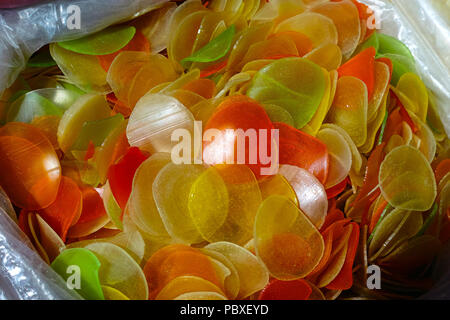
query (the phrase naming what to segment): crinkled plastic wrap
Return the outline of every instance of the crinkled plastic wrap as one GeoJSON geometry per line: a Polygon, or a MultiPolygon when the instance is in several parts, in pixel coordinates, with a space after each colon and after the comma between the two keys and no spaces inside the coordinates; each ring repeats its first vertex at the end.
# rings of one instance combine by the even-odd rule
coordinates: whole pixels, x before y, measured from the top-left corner
{"type": "MultiPolygon", "coordinates": [[[[30,8],[0,11],[0,93],[12,84],[33,52],[49,42],[73,39],[100,30],[113,23],[128,19],[157,7],[168,0],[77,0],[75,1],[58,1],[34,6],[30,8]],[[82,26],[81,30],[69,30],[66,26],[68,5],[80,6],[82,26]]],[[[450,135],[450,114],[449,110],[450,96],[449,88],[450,48],[450,9],[446,1],[438,0],[360,0],[374,9],[380,21],[382,32],[397,37],[409,47],[416,59],[416,69],[436,97],[438,107],[448,135],[450,135]]],[[[6,200],[4,193],[0,193],[0,299],[80,299],[72,291],[67,290],[64,281],[31,249],[32,245],[13,220],[15,216],[11,204],[6,200]]],[[[434,271],[436,283],[435,287],[421,298],[428,299],[450,299],[450,245],[442,251],[434,271]]]]}
{"type": "Polygon", "coordinates": [[[439,112],[448,136],[450,136],[450,84],[450,2],[445,0],[359,0],[370,6],[375,13],[383,33],[396,37],[408,46],[416,60],[416,69],[429,89],[433,91],[439,108],[439,112]]]}
{"type": "Polygon", "coordinates": [[[51,42],[74,39],[103,29],[112,24],[135,17],[156,8],[170,0],[75,0],[71,1],[61,0],[40,4],[22,9],[0,10],[0,94],[13,83],[19,74],[24,68],[29,57],[41,47],[51,42]],[[69,29],[67,22],[74,12],[74,6],[80,7],[81,29],[69,29]]]}
{"type": "Polygon", "coordinates": [[[17,223],[13,220],[14,214],[13,208],[5,193],[0,188],[0,300],[9,300],[16,299],[27,300],[31,299],[35,300],[66,299],[81,299],[75,291],[66,289],[65,281],[45,263],[33,248],[31,243],[25,235],[18,227],[17,223]]]}

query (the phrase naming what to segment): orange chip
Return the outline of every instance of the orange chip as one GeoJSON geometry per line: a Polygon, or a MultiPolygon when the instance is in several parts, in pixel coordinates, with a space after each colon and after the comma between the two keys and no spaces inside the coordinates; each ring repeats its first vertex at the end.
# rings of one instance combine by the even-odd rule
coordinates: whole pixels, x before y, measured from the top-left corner
{"type": "Polygon", "coordinates": [[[72,179],[62,176],[57,198],[49,207],[38,211],[40,215],[52,228],[61,238],[64,242],[65,241],[68,230],[80,216],[82,209],[85,205],[83,203],[83,196],[77,184],[72,179]]]}
{"type": "Polygon", "coordinates": [[[366,84],[368,92],[368,97],[370,101],[373,94],[375,79],[375,61],[376,49],[373,47],[369,47],[348,61],[344,64],[338,69],[338,73],[340,78],[346,76],[352,76],[357,78],[361,80],[366,84]]]}

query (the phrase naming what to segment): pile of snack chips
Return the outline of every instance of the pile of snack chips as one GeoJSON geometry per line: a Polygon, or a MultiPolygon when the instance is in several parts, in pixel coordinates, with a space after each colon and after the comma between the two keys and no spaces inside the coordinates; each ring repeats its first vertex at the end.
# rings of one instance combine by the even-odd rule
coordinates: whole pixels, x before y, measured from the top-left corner
{"type": "Polygon", "coordinates": [[[69,279],[68,267],[77,266],[81,271],[81,287],[75,289],[85,299],[292,299],[297,300],[406,298],[418,296],[432,286],[430,271],[440,247],[450,239],[450,145],[433,96],[416,72],[414,57],[403,43],[372,28],[369,8],[355,0],[330,1],[326,0],[187,0],[168,3],[140,17],[78,40],[54,43],[36,52],[15,84],[4,92],[0,107],[0,184],[15,206],[20,228],[27,234],[40,256],[65,279],[69,279]],[[368,288],[369,266],[377,266],[383,287],[378,291],[368,288]]]}

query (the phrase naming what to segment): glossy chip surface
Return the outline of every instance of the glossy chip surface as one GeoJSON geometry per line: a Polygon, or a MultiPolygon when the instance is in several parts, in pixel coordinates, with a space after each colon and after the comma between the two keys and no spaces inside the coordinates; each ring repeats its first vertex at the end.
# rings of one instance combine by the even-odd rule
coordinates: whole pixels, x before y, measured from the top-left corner
{"type": "Polygon", "coordinates": [[[308,219],[289,199],[282,196],[275,195],[266,199],[261,205],[258,211],[255,224],[255,246],[257,254],[264,262],[269,270],[271,275],[281,280],[291,280],[304,277],[310,273],[319,262],[323,254],[324,248],[324,243],[322,237],[316,228],[308,219]]]}
{"type": "Polygon", "coordinates": [[[294,120],[295,127],[300,129],[310,121],[317,109],[324,95],[326,87],[326,83],[324,75],[320,67],[306,59],[298,58],[286,58],[275,61],[262,69],[256,74],[250,87],[247,93],[248,96],[262,103],[272,103],[284,108],[291,114],[294,120]]]}
{"type": "Polygon", "coordinates": [[[384,197],[389,203],[395,207],[407,210],[424,211],[430,209],[436,197],[436,184],[432,170],[427,160],[418,149],[409,146],[400,146],[389,153],[381,164],[379,175],[380,188],[384,197]]]}
{"type": "Polygon", "coordinates": [[[358,147],[362,146],[365,142],[367,138],[367,118],[368,98],[366,85],[360,80],[354,77],[343,77],[338,80],[336,95],[327,118],[329,122],[333,123],[341,127],[347,132],[358,147]]]}
{"type": "Polygon", "coordinates": [[[0,129],[0,148],[2,156],[0,160],[2,169],[0,172],[0,183],[14,204],[22,208],[33,210],[48,207],[56,198],[58,193],[61,176],[61,168],[59,160],[50,142],[40,130],[30,125],[16,122],[12,122],[7,124],[0,129]]]}

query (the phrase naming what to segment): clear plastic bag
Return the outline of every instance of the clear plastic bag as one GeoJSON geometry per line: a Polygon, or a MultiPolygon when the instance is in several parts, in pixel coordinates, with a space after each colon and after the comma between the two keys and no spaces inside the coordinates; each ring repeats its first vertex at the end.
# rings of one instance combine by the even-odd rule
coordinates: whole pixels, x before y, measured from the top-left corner
{"type": "MultiPolygon", "coordinates": [[[[84,0],[64,1],[60,0],[23,9],[6,10],[0,11],[0,93],[12,84],[24,67],[31,54],[47,43],[76,38],[102,29],[111,24],[131,18],[155,8],[169,0],[84,0]],[[69,30],[66,25],[69,4],[80,6],[82,26],[80,30],[69,30]]],[[[448,23],[449,10],[444,1],[438,0],[359,0],[374,9],[380,21],[382,32],[396,37],[405,43],[411,50],[416,59],[417,70],[436,97],[440,115],[449,136],[450,134],[450,114],[449,109],[450,93],[448,85],[450,81],[449,69],[450,65],[450,29],[448,23]]],[[[81,298],[66,288],[65,283],[39,256],[32,248],[31,243],[13,220],[14,216],[11,205],[3,193],[0,193],[0,270],[0,299],[76,299],[81,298]]],[[[428,299],[450,299],[450,245],[442,251],[434,271],[436,283],[434,288],[421,298],[428,299]]]]}
{"type": "Polygon", "coordinates": [[[24,68],[30,56],[41,47],[52,42],[75,39],[103,29],[109,25],[135,17],[156,8],[170,0],[75,0],[71,1],[59,0],[28,7],[9,10],[0,10],[0,94],[13,83],[19,74],[24,68]],[[80,16],[80,28],[70,29],[67,23],[75,12],[73,8],[79,8],[80,16]]]}
{"type": "Polygon", "coordinates": [[[450,92],[448,85],[450,81],[450,4],[446,1],[438,0],[359,0],[371,7],[377,19],[383,33],[396,37],[408,46],[416,60],[416,69],[429,89],[434,93],[439,110],[440,116],[444,124],[448,136],[450,136],[450,114],[449,110],[450,92]]]}
{"type": "Polygon", "coordinates": [[[17,224],[11,216],[13,213],[11,204],[1,189],[0,192],[0,288],[0,300],[28,300],[81,299],[79,295],[73,290],[68,290],[65,283],[62,278],[47,265],[33,248],[32,244],[26,236],[19,228],[17,224]]]}
{"type": "MultiPolygon", "coordinates": [[[[374,12],[383,33],[396,37],[408,46],[416,60],[416,69],[429,89],[434,93],[439,110],[438,110],[448,136],[450,136],[450,89],[448,85],[450,81],[450,3],[440,0],[360,0],[365,4],[369,5],[374,12]]],[[[441,252],[433,270],[434,286],[429,292],[420,298],[425,299],[450,299],[450,243],[441,252]]]]}

